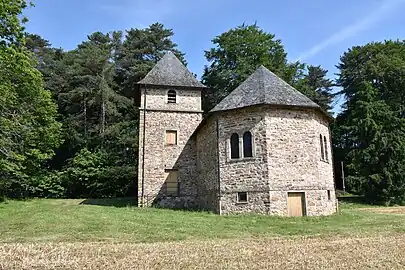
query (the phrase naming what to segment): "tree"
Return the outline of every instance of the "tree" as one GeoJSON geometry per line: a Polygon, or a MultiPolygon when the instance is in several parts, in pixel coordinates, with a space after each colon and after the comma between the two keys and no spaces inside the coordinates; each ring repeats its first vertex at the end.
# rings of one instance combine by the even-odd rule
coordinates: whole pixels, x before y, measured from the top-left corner
{"type": "Polygon", "coordinates": [[[327,78],[327,71],[320,66],[315,66],[309,65],[306,67],[307,73],[302,76],[295,84],[295,88],[306,95],[312,100],[319,105],[320,105],[323,110],[330,113],[332,109],[332,103],[335,96],[332,92],[334,84],[332,80],[327,78]]]}
{"type": "Polygon", "coordinates": [[[69,51],[53,48],[49,42],[38,35],[26,33],[26,48],[32,52],[36,60],[36,66],[41,72],[44,78],[46,87],[52,94],[58,105],[59,118],[63,125],[63,134],[64,142],[56,151],[56,155],[48,164],[48,173],[36,179],[34,195],[49,197],[64,197],[95,196],[99,197],[132,195],[137,169],[138,126],[139,112],[134,102],[136,82],[143,78],[160,58],[169,50],[173,52],[184,62],[183,54],[176,49],[177,45],[170,40],[174,32],[157,23],[143,29],[129,29],[124,39],[120,31],[108,33],[95,32],[73,50],[69,51]]]}
{"type": "Polygon", "coordinates": [[[67,82],[65,78],[66,74],[65,72],[67,68],[63,60],[66,55],[62,48],[53,48],[48,40],[44,39],[38,35],[35,34],[25,33],[26,39],[25,47],[30,51],[31,51],[36,61],[36,67],[42,74],[44,82],[45,89],[50,91],[54,99],[57,100],[58,94],[66,88],[67,82]]]}
{"type": "Polygon", "coordinates": [[[341,57],[341,61],[338,67],[340,71],[338,83],[342,88],[342,93],[346,100],[343,106],[343,111],[339,114],[333,127],[335,152],[337,161],[344,160],[349,189],[357,193],[364,194],[370,202],[382,202],[388,204],[405,202],[405,181],[403,177],[405,166],[405,134],[404,103],[405,79],[404,75],[405,59],[405,43],[398,41],[387,41],[374,43],[353,47],[341,57]]]}
{"type": "Polygon", "coordinates": [[[212,41],[216,46],[205,52],[205,57],[211,64],[205,67],[202,78],[202,82],[212,90],[204,95],[203,106],[205,111],[209,111],[249,76],[256,69],[262,64],[277,74],[283,74],[287,65],[286,58],[286,54],[280,40],[276,39],[274,35],[263,31],[256,24],[252,25],[244,25],[244,24],[215,37],[212,41]]]}
{"type": "Polygon", "coordinates": [[[14,0],[1,3],[0,16],[0,126],[0,198],[9,192],[12,185],[15,191],[26,191],[29,187],[30,176],[36,176],[42,169],[43,162],[53,156],[54,150],[61,142],[60,133],[60,125],[56,120],[56,106],[53,102],[50,93],[43,88],[43,82],[40,72],[35,69],[36,64],[30,54],[25,48],[25,40],[23,23],[27,19],[21,17],[21,13],[27,5],[25,1],[14,0]]]}
{"type": "Polygon", "coordinates": [[[205,57],[211,64],[205,67],[202,82],[210,88],[210,91],[204,93],[203,106],[205,112],[209,111],[257,69],[261,65],[263,65],[300,91],[307,95],[315,101],[327,102],[328,98],[324,97],[329,90],[329,81],[324,78],[327,72],[319,67],[309,67],[308,74],[305,74],[305,64],[298,62],[287,62],[287,55],[280,40],[275,38],[275,35],[264,31],[256,24],[250,25],[243,24],[216,37],[212,41],[215,47],[205,52],[205,57]]]}
{"type": "Polygon", "coordinates": [[[136,89],[136,83],[140,81],[164,55],[168,51],[172,51],[185,65],[184,54],[177,49],[177,44],[172,41],[171,39],[174,34],[173,30],[164,28],[164,25],[159,23],[155,23],[144,29],[134,29],[132,28],[126,32],[125,39],[122,44],[118,49],[117,54],[117,83],[120,85],[125,96],[134,97],[134,89],[136,89]]]}
{"type": "Polygon", "coordinates": [[[80,148],[89,145],[92,147],[101,143],[107,127],[107,123],[113,123],[120,114],[119,109],[123,107],[130,106],[131,102],[129,99],[121,96],[114,81],[115,72],[114,57],[115,42],[114,37],[119,39],[119,35],[114,34],[110,35],[97,32],[88,37],[88,41],[84,42],[66,56],[67,76],[68,86],[64,92],[59,94],[58,99],[61,112],[65,117],[66,121],[66,125],[71,133],[70,139],[72,144],[80,148]]]}
{"type": "MultiPolygon", "coordinates": [[[[118,193],[112,189],[100,184],[103,183],[110,187],[120,180],[121,186],[116,186],[117,190],[125,190],[124,185],[127,193],[135,177],[136,168],[134,162],[134,138],[136,138],[136,122],[131,121],[136,113],[132,100],[122,95],[119,85],[115,82],[116,74],[116,57],[117,49],[121,42],[121,32],[106,33],[96,32],[88,36],[88,40],[79,44],[75,50],[66,53],[64,59],[66,87],[57,95],[59,108],[63,121],[66,141],[60,153],[63,164],[57,168],[62,168],[65,191],[64,196],[74,197],[79,196],[106,196],[118,193]],[[81,160],[84,154],[99,161],[100,166],[85,168],[76,168],[75,160],[81,160]],[[93,171],[91,179],[87,179],[86,173],[77,178],[78,173],[89,171],[93,171]],[[85,179],[95,181],[90,183],[83,182],[85,179]],[[106,192],[114,192],[108,194],[101,191],[102,188],[106,192]],[[120,173],[112,174],[111,171],[120,173]],[[104,177],[109,174],[109,179],[104,177]]],[[[90,165],[94,163],[82,163],[90,165]]]]}

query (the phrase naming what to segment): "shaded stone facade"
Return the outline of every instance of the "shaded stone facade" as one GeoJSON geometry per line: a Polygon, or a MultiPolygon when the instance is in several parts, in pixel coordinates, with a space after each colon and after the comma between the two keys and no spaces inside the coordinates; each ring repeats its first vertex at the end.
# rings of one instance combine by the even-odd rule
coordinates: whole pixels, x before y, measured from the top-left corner
{"type": "Polygon", "coordinates": [[[140,198],[140,204],[147,205],[151,205],[157,203],[168,206],[175,205],[179,207],[186,207],[194,203],[196,194],[196,185],[188,180],[197,178],[196,167],[196,141],[189,139],[202,120],[201,101],[201,91],[185,90],[181,90],[174,88],[170,88],[170,90],[176,89],[176,95],[178,102],[174,104],[167,104],[167,93],[169,89],[160,88],[148,89],[143,88],[141,91],[141,101],[140,116],[138,182],[138,198],[140,198]],[[179,192],[178,196],[167,196],[165,189],[166,171],[174,170],[178,172],[179,188],[179,192]],[[176,145],[165,145],[165,131],[177,131],[177,141],[176,145]]]}
{"type": "MultiPolygon", "coordinates": [[[[286,216],[291,214],[291,193],[302,195],[301,211],[303,215],[315,216],[333,214],[336,210],[336,205],[329,124],[330,118],[313,103],[266,69],[261,68],[227,97],[203,119],[201,108],[201,92],[203,88],[196,82],[189,82],[192,78],[187,75],[187,82],[179,78],[179,86],[158,85],[157,79],[148,75],[146,81],[151,84],[140,84],[141,99],[139,145],[138,197],[142,206],[157,205],[163,207],[207,209],[219,214],[244,213],[255,213],[286,216]],[[166,131],[176,132],[176,144],[168,145],[166,131]],[[169,102],[169,89],[176,92],[175,102],[169,102]],[[171,172],[176,176],[176,183],[172,183],[171,172]],[[275,93],[283,96],[278,99],[271,97],[275,93]],[[177,192],[170,194],[173,190],[170,185],[176,186],[177,192]],[[276,104],[275,102],[287,102],[290,104],[276,104]],[[251,143],[248,148],[246,139],[251,143]],[[250,91],[256,87],[257,91],[250,91]]],[[[174,67],[183,69],[172,55],[158,63],[159,69],[150,73],[165,72],[164,64],[171,65],[170,72],[175,72],[174,67]]],[[[173,84],[175,75],[158,75],[173,84]]],[[[178,74],[186,74],[185,69],[178,74]]]]}

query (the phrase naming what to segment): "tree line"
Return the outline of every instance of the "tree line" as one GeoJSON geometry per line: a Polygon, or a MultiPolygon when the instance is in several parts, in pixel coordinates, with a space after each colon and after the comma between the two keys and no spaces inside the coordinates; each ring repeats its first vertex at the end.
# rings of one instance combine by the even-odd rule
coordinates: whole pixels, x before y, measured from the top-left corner
{"type": "MultiPolygon", "coordinates": [[[[35,33],[27,33],[24,28],[25,18],[20,17],[27,5],[24,0],[13,0],[1,4],[0,17],[0,197],[29,197],[64,198],[132,196],[136,195],[138,144],[138,128],[139,112],[135,102],[135,84],[146,75],[161,57],[170,50],[186,65],[185,55],[172,40],[174,32],[158,22],[141,29],[132,28],[124,31],[96,32],[91,34],[72,51],[53,47],[51,43],[35,33]]],[[[351,48],[343,54],[338,65],[339,73],[334,81],[327,77],[328,71],[317,65],[299,62],[289,62],[282,41],[255,24],[249,25],[243,24],[212,38],[212,47],[204,52],[209,65],[205,66],[201,80],[210,90],[203,93],[203,106],[205,113],[211,109],[262,64],[320,105],[325,112],[331,113],[336,96],[344,98],[343,108],[332,124],[334,159],[337,163],[344,160],[348,191],[366,195],[370,202],[403,203],[405,194],[405,182],[402,177],[402,172],[405,168],[405,137],[403,121],[405,50],[404,41],[377,42],[351,48]],[[332,91],[335,86],[340,88],[339,92],[332,91]]]]}

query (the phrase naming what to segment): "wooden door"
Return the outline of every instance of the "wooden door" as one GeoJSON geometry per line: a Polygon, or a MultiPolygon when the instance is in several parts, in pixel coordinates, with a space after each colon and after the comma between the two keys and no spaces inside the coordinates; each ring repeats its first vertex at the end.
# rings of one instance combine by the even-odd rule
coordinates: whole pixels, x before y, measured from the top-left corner
{"type": "Polygon", "coordinates": [[[288,215],[291,216],[303,216],[306,214],[305,207],[305,193],[301,192],[294,192],[292,193],[288,193],[288,215]]]}

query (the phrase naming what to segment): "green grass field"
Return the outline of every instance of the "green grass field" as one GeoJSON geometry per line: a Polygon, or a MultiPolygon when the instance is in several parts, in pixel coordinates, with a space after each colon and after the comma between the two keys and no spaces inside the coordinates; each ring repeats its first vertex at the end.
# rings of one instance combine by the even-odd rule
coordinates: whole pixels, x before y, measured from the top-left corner
{"type": "Polygon", "coordinates": [[[81,200],[54,200],[36,199],[25,201],[9,201],[0,205],[0,269],[131,269],[135,264],[137,269],[241,269],[247,267],[251,269],[300,269],[304,268],[319,269],[361,269],[366,268],[405,269],[405,259],[402,255],[405,249],[405,207],[374,207],[352,203],[340,203],[339,213],[328,217],[287,218],[253,215],[221,216],[209,213],[167,210],[150,208],[144,209],[133,207],[126,201],[95,200],[88,204],[81,200]]]}
{"type": "Polygon", "coordinates": [[[112,206],[80,204],[84,200],[43,200],[39,199],[27,201],[10,201],[6,204],[0,204],[0,215],[1,219],[0,234],[0,241],[6,242],[79,241],[159,242],[164,241],[174,241],[190,239],[207,239],[273,236],[314,235],[344,235],[398,232],[405,232],[405,216],[389,214],[378,214],[368,211],[361,211],[356,204],[340,204],[340,214],[325,217],[284,218],[253,215],[235,216],[221,216],[204,212],[193,212],[156,209],[140,209],[122,204],[117,207],[112,206]]]}

